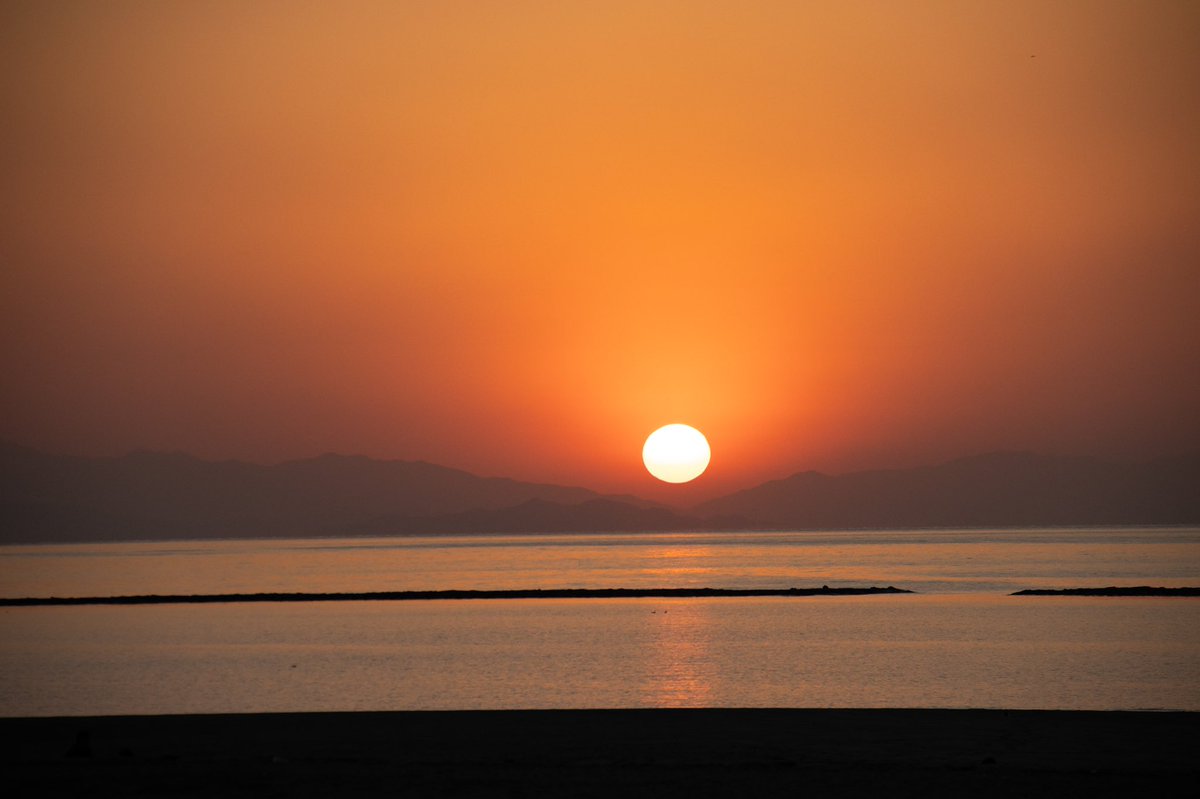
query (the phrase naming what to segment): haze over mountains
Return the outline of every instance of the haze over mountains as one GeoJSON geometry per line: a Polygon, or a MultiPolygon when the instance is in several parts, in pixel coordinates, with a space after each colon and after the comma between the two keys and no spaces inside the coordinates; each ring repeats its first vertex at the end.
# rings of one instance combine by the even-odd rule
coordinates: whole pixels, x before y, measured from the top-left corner
{"type": "Polygon", "coordinates": [[[768,527],[877,529],[881,528],[1066,526],[1083,525],[1191,524],[1200,521],[1200,457],[1192,456],[1157,460],[1147,463],[1117,463],[1082,457],[1055,457],[1024,453],[993,453],[959,459],[938,465],[899,470],[867,471],[836,476],[807,471],[706,502],[693,509],[698,515],[746,514],[768,527]]]}
{"type": "Polygon", "coordinates": [[[207,538],[461,533],[871,528],[1158,524],[1200,524],[1200,456],[1132,464],[1016,453],[989,454],[922,468],[863,472],[834,476],[807,471],[706,502],[682,512],[630,496],[604,496],[587,489],[482,477],[425,462],[381,461],[359,456],[328,455],[267,466],[235,461],[211,462],[185,455],[138,452],[112,459],[49,455],[7,443],[0,445],[0,540],[6,543],[207,538]]]}

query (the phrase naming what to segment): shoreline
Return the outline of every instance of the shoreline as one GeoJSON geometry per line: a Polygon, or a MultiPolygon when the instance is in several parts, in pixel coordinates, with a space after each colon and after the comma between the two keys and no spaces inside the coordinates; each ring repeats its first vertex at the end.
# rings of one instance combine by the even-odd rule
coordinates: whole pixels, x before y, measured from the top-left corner
{"type": "Polygon", "coordinates": [[[131,605],[273,602],[468,600],[479,599],[557,599],[755,597],[851,596],[886,594],[911,594],[915,592],[893,587],[855,587],[833,588],[823,586],[818,588],[757,589],[675,588],[640,589],[636,588],[582,589],[452,590],[373,592],[326,592],[198,594],[194,595],[144,595],[124,596],[0,598],[0,607],[107,605],[131,605]]]}
{"type": "Polygon", "coordinates": [[[0,542],[0,547],[72,547],[102,544],[133,545],[162,544],[180,544],[277,543],[283,541],[374,541],[392,539],[518,538],[567,537],[627,537],[635,539],[647,536],[754,535],[826,534],[957,533],[971,534],[986,533],[1087,532],[1133,532],[1194,531],[1200,528],[1199,520],[1195,522],[1103,524],[963,525],[878,527],[773,527],[764,525],[726,529],[681,528],[675,529],[604,530],[483,532],[408,532],[337,534],[325,532],[307,534],[291,533],[284,535],[184,535],[157,537],[94,538],[30,539],[16,537],[0,542]]]}
{"type": "MultiPolygon", "coordinates": [[[[244,603],[471,600],[570,599],[707,598],[850,596],[888,595],[915,595],[921,592],[889,586],[866,587],[759,589],[685,588],[584,588],[574,589],[418,590],[379,592],[275,592],[208,594],[168,594],[60,597],[0,597],[0,607],[83,606],[96,605],[134,606],[139,605],[244,603]]],[[[1200,587],[1109,586],[1045,589],[1022,589],[1002,596],[1157,597],[1200,597],[1200,587]]]]}
{"type": "Polygon", "coordinates": [[[1100,588],[1090,587],[1055,589],[1025,589],[1011,593],[1010,596],[1090,596],[1113,597],[1200,597],[1200,587],[1109,586],[1100,588]]]}
{"type": "Polygon", "coordinates": [[[1200,713],[1148,711],[701,709],[693,710],[577,710],[369,712],[221,715],[0,718],[0,762],[21,795],[73,795],[100,789],[122,794],[148,790],[159,796],[284,794],[306,796],[405,794],[411,796],[521,796],[596,795],[665,796],[778,795],[819,790],[841,795],[1142,795],[1200,775],[1194,742],[1200,738],[1200,713]]]}

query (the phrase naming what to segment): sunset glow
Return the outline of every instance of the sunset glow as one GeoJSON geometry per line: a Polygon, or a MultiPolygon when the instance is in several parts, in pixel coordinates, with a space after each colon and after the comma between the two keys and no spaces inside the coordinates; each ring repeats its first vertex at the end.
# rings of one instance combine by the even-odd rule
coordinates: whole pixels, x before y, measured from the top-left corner
{"type": "Polygon", "coordinates": [[[1200,448],[1198,330],[1200,142],[1200,16],[1191,2],[799,3],[653,2],[553,3],[112,3],[5,3],[0,11],[3,292],[0,296],[0,368],[6,376],[0,437],[50,452],[111,456],[139,448],[265,462],[337,452],[438,463],[482,474],[632,493],[666,491],[630,455],[662,418],[686,418],[722,443],[720,463],[695,490],[724,492],[809,468],[831,472],[914,465],[999,449],[1138,459],[1200,448]]]}
{"type": "Polygon", "coordinates": [[[410,795],[783,796],[990,795],[1162,796],[1196,769],[1200,712],[1200,0],[3,0],[0,9],[0,734],[7,783],[44,795],[410,795]]]}

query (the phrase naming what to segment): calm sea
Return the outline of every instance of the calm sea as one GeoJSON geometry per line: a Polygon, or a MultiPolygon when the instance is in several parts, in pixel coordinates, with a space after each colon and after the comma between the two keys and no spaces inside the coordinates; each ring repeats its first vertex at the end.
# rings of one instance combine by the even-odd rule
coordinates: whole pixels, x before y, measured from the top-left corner
{"type": "Polygon", "coordinates": [[[532,600],[0,608],[0,716],[344,710],[699,706],[860,707],[959,707],[1200,710],[1200,599],[1009,597],[1020,588],[1110,585],[1200,585],[1200,528],[1162,529],[514,536],[276,540],[0,547],[0,595],[9,597],[282,591],[373,591],[423,589],[704,586],[725,588],[892,585],[921,592],[911,596],[704,599],[532,600]]]}

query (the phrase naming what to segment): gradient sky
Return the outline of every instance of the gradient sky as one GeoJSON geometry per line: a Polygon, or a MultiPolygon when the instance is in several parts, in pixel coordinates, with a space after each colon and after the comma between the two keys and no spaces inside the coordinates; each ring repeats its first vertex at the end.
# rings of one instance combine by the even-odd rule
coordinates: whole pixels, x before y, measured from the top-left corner
{"type": "Polygon", "coordinates": [[[923,463],[995,449],[1139,458],[1200,450],[1200,7],[1195,2],[541,2],[8,2],[0,6],[0,230],[3,402],[0,437],[55,452],[107,455],[144,447],[269,462],[331,451],[433,461],[481,473],[665,496],[640,466],[641,442],[654,427],[679,420],[701,428],[714,446],[710,473],[674,497],[694,498],[811,468],[832,472],[923,463]]]}

